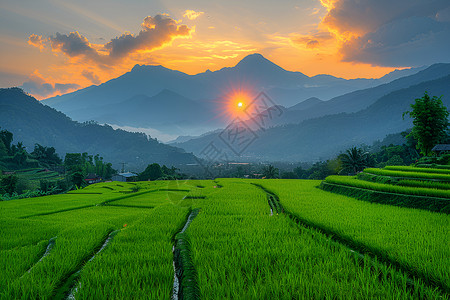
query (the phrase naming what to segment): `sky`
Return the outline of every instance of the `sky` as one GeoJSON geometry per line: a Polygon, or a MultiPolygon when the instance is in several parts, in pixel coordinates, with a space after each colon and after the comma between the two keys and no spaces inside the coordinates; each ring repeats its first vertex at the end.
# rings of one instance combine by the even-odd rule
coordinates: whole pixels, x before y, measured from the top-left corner
{"type": "Polygon", "coordinates": [[[344,78],[377,78],[397,68],[416,67],[441,62],[450,62],[450,0],[249,0],[245,1],[229,0],[223,1],[201,0],[126,0],[78,0],[74,1],[54,0],[0,0],[0,87],[20,86],[39,99],[62,94],[115,78],[129,71],[136,64],[160,65],[190,74],[234,66],[247,54],[260,53],[286,70],[302,72],[307,75],[328,74],[344,78]]]}

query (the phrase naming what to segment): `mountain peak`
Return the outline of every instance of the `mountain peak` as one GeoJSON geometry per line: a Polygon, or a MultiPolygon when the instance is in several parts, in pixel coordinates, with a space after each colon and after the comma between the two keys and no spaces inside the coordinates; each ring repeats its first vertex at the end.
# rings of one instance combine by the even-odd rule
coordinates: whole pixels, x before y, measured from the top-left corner
{"type": "Polygon", "coordinates": [[[165,88],[163,89],[157,94],[154,96],[162,96],[183,97],[183,96],[169,89],[165,88]]]}
{"type": "Polygon", "coordinates": [[[144,70],[155,69],[167,69],[161,65],[149,65],[141,64],[143,65],[137,64],[132,68],[131,72],[132,71],[144,70]]]}
{"type": "Polygon", "coordinates": [[[264,57],[264,56],[258,53],[254,53],[246,56],[236,65],[237,68],[248,67],[254,68],[255,67],[263,65],[274,67],[281,69],[283,69],[282,68],[272,62],[264,57]]]}

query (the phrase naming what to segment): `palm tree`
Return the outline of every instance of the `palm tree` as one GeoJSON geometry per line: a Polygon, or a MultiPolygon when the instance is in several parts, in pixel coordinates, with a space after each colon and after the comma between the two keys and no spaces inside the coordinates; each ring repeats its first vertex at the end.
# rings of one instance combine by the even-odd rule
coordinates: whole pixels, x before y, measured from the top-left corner
{"type": "Polygon", "coordinates": [[[364,151],[362,148],[353,147],[346,150],[346,153],[339,155],[339,159],[341,160],[342,164],[342,168],[340,173],[344,172],[351,173],[355,174],[362,171],[365,168],[369,166],[370,162],[370,157],[369,153],[364,151]]]}
{"type": "Polygon", "coordinates": [[[267,179],[271,179],[278,178],[279,176],[279,169],[274,167],[273,165],[269,165],[264,167],[263,166],[262,174],[263,172],[263,177],[265,177],[267,179]]]}

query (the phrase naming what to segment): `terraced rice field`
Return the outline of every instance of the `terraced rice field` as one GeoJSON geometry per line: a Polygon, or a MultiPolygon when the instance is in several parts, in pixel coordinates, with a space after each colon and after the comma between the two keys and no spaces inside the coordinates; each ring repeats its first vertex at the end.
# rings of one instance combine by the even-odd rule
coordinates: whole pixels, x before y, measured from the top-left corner
{"type": "Polygon", "coordinates": [[[320,181],[296,180],[262,180],[218,179],[214,181],[167,181],[124,183],[100,183],[68,194],[0,202],[0,299],[328,299],[419,299],[449,299],[450,283],[450,251],[448,246],[449,218],[448,214],[395,206],[370,203],[319,189],[320,181]]]}
{"type": "Polygon", "coordinates": [[[321,184],[321,188],[325,190],[368,201],[407,207],[423,209],[450,214],[450,170],[430,168],[420,168],[405,166],[388,166],[383,169],[367,168],[361,173],[356,176],[330,176],[321,184]]]}

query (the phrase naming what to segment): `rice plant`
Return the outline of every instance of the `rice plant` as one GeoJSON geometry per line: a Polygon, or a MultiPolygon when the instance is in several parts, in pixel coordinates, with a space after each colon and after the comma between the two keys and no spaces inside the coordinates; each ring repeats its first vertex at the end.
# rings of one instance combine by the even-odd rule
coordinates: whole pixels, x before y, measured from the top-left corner
{"type": "Polygon", "coordinates": [[[276,193],[285,209],[291,212],[307,222],[325,229],[341,237],[355,246],[396,263],[428,280],[444,287],[448,292],[450,288],[450,251],[448,246],[449,242],[450,216],[448,215],[421,210],[397,207],[388,205],[375,204],[323,191],[317,188],[319,181],[295,180],[286,180],[280,181],[266,180],[261,184],[276,193]]]}

